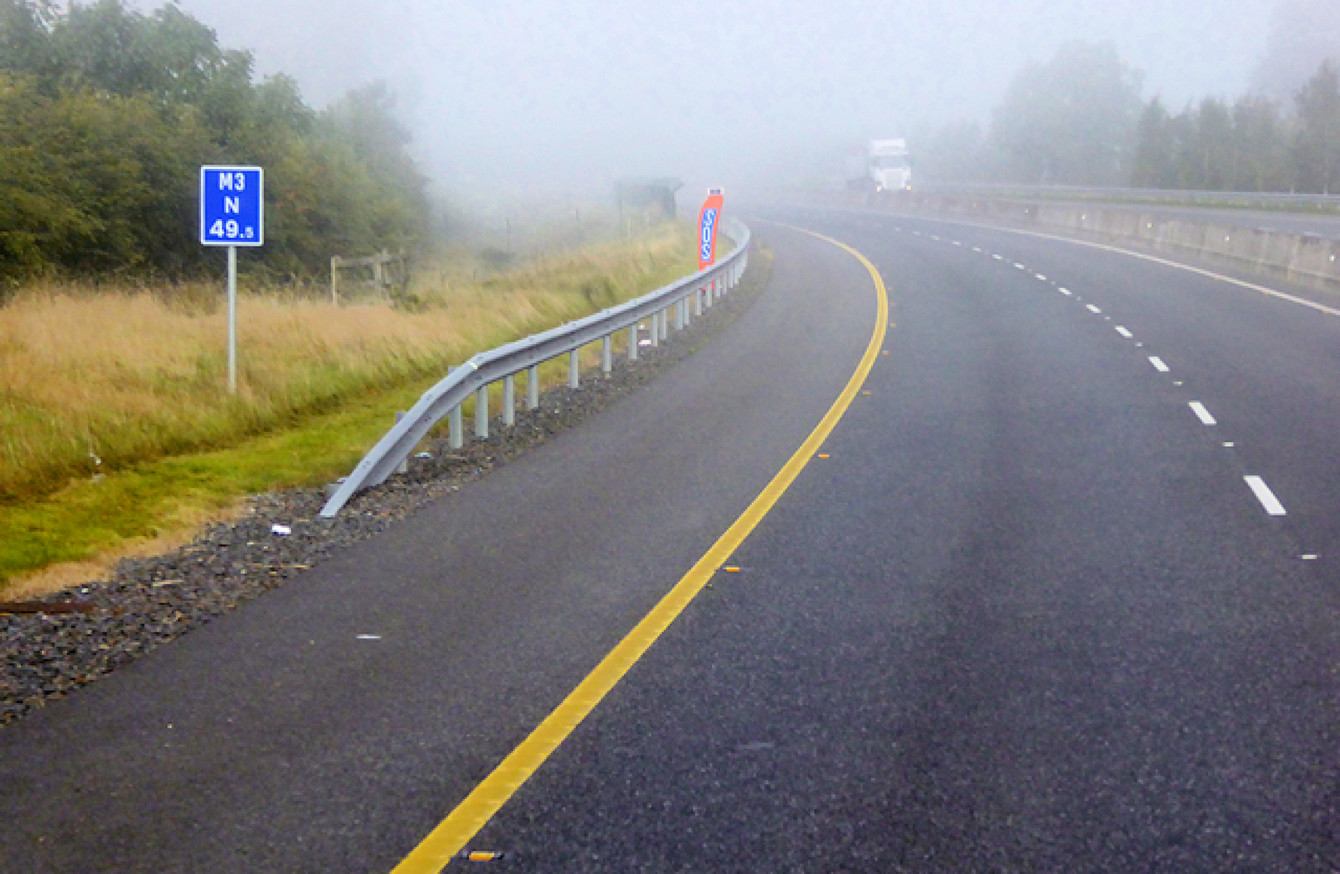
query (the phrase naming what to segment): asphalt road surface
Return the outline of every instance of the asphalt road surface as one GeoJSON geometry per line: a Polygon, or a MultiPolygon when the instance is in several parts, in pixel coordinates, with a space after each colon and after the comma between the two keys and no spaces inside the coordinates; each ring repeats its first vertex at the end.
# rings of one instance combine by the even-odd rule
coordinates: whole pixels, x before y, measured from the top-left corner
{"type": "Polygon", "coordinates": [[[714,343],[595,419],[275,592],[0,732],[0,871],[390,871],[541,722],[737,519],[801,445],[851,379],[879,322],[875,282],[852,253],[764,218],[813,228],[860,250],[887,282],[891,326],[855,399],[785,493],[645,655],[467,844],[504,855],[493,862],[452,861],[447,869],[551,872],[1340,871],[1340,498],[1340,378],[1340,317],[1229,283],[1088,246],[930,220],[793,212],[757,217],[751,226],[777,256],[772,282],[752,307],[714,343]]]}

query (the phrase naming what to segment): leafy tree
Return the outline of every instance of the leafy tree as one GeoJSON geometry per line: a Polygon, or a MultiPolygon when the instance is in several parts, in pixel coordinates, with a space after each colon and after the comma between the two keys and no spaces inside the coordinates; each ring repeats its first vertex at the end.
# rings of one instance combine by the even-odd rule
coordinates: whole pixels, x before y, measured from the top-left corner
{"type": "Polygon", "coordinates": [[[1335,65],[1329,61],[1322,64],[1320,69],[1296,96],[1300,128],[1295,148],[1297,181],[1300,190],[1327,194],[1340,191],[1340,76],[1335,65]]]}
{"type": "Polygon", "coordinates": [[[1248,95],[1239,99],[1233,108],[1233,145],[1236,157],[1236,169],[1233,189],[1239,191],[1282,191],[1290,189],[1289,178],[1288,131],[1278,103],[1268,98],[1248,95]]]}
{"type": "Polygon", "coordinates": [[[1136,142],[1132,156],[1131,185],[1142,188],[1173,188],[1177,182],[1177,166],[1175,158],[1175,139],[1172,120],[1159,97],[1154,97],[1141,113],[1136,132],[1136,142]]]}
{"type": "Polygon", "coordinates": [[[1115,184],[1127,179],[1130,149],[1142,103],[1140,97],[1141,77],[1122,62],[1113,44],[1074,42],[1062,46],[1050,63],[1030,63],[1011,81],[1004,100],[993,115],[992,137],[1005,162],[1005,173],[1014,180],[1034,183],[1115,184]]]}
{"type": "Polygon", "coordinates": [[[1186,161],[1185,174],[1181,181],[1184,187],[1197,190],[1220,191],[1230,188],[1236,172],[1233,145],[1232,118],[1228,107],[1216,98],[1203,99],[1197,110],[1190,114],[1189,137],[1184,146],[1186,161]]]}
{"type": "Polygon", "coordinates": [[[378,199],[372,206],[371,226],[374,234],[394,245],[405,245],[423,233],[428,210],[427,181],[406,151],[412,137],[394,115],[394,99],[384,83],[379,82],[351,92],[331,106],[321,121],[327,138],[347,145],[370,176],[370,182],[395,195],[378,199]]]}
{"type": "Polygon", "coordinates": [[[1137,128],[1131,183],[1136,186],[1176,189],[1268,191],[1288,188],[1289,164],[1286,127],[1277,104],[1266,98],[1250,96],[1241,98],[1231,109],[1219,100],[1207,99],[1175,116],[1170,116],[1156,97],[1146,106],[1137,128]]]}
{"type": "Polygon", "coordinates": [[[113,271],[180,276],[218,267],[196,242],[198,165],[205,163],[256,163],[267,168],[267,245],[253,257],[270,270],[303,273],[321,271],[331,255],[413,245],[426,233],[426,182],[408,154],[409,134],[394,116],[394,98],[382,84],[352,92],[324,114],[305,106],[294,80],[282,75],[254,82],[252,54],[220,47],[214,31],[170,4],[144,16],[118,0],[72,3],[63,14],[52,0],[0,0],[0,282],[50,272],[102,273],[113,271]]]}
{"type": "Polygon", "coordinates": [[[0,0],[0,70],[38,75],[48,72],[52,64],[50,36],[49,29],[57,14],[52,0],[0,0]]]}

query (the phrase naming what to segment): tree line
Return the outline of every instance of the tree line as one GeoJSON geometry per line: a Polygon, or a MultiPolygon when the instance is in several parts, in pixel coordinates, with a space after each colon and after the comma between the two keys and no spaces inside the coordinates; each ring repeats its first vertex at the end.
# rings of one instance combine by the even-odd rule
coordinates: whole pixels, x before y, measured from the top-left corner
{"type": "Polygon", "coordinates": [[[919,147],[928,178],[951,181],[1110,186],[1171,189],[1340,194],[1340,60],[1326,59],[1288,101],[1258,93],[1244,95],[1231,104],[1216,98],[1206,98],[1173,114],[1157,96],[1147,101],[1141,97],[1142,77],[1122,62],[1112,44],[1071,43],[1062,47],[1050,62],[1029,64],[1011,82],[985,134],[978,125],[961,123],[944,127],[919,147]]]}
{"type": "Polygon", "coordinates": [[[1135,129],[1130,182],[1137,187],[1219,191],[1340,193],[1340,81],[1335,64],[1327,61],[1296,95],[1292,109],[1259,94],[1243,96],[1231,105],[1211,97],[1172,116],[1156,97],[1145,106],[1135,129]]]}
{"type": "Polygon", "coordinates": [[[58,5],[52,0],[0,0],[0,287],[40,276],[126,276],[176,279],[217,272],[219,257],[198,243],[198,167],[207,164],[259,165],[265,168],[265,247],[252,253],[253,269],[301,276],[320,272],[333,255],[415,246],[425,235],[430,215],[426,180],[408,153],[409,132],[395,119],[393,95],[380,83],[356,89],[320,112],[306,106],[293,79],[281,74],[257,81],[251,52],[220,47],[215,32],[171,3],[144,15],[115,0],[58,5]]]}

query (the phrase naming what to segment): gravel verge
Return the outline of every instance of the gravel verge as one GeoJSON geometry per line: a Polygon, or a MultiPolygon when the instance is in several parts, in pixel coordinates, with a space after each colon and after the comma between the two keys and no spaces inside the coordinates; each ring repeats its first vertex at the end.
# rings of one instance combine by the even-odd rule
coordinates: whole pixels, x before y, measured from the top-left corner
{"type": "Polygon", "coordinates": [[[660,346],[640,345],[638,362],[617,361],[611,374],[584,373],[581,388],[555,387],[543,393],[536,411],[517,410],[514,427],[491,422],[490,437],[450,451],[445,436],[430,443],[423,456],[410,459],[409,471],[356,496],[334,520],[318,517],[326,496],[323,488],[290,489],[254,496],[240,521],[208,526],[188,546],[160,556],[120,561],[110,578],[76,586],[43,599],[41,612],[0,612],[0,726],[6,725],[270,590],[327,559],[338,550],[376,534],[430,502],[445,499],[478,478],[640,388],[662,370],[690,355],[747,308],[767,281],[767,258],[758,258],[740,286],[660,346]]]}

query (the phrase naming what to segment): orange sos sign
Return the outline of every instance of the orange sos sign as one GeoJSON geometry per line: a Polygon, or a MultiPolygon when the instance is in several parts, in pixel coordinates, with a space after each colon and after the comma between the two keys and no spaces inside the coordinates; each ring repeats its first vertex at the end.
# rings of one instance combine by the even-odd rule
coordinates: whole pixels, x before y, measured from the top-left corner
{"type": "Polygon", "coordinates": [[[699,270],[705,269],[713,264],[715,260],[717,230],[719,225],[723,206],[724,190],[719,188],[713,188],[708,190],[708,195],[700,211],[699,228],[699,270]]]}

